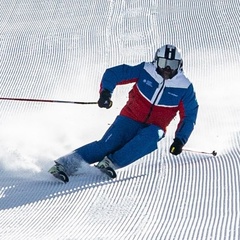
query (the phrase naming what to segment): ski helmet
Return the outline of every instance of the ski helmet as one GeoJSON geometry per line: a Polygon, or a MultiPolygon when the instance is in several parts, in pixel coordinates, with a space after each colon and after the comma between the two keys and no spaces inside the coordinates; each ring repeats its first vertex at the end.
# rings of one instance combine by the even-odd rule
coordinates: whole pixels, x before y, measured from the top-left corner
{"type": "Polygon", "coordinates": [[[183,63],[180,50],[176,47],[173,45],[168,44],[163,46],[156,51],[154,60],[159,68],[161,69],[165,69],[167,67],[171,68],[171,70],[176,71],[182,68],[183,63]]]}

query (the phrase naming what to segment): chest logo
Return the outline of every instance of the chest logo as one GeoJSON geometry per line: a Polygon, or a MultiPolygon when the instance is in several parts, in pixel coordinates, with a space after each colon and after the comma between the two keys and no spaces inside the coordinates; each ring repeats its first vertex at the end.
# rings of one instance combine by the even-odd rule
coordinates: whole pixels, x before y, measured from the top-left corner
{"type": "Polygon", "coordinates": [[[178,97],[178,95],[170,92],[168,92],[168,94],[174,96],[174,97],[178,97]]]}
{"type": "Polygon", "coordinates": [[[153,83],[149,80],[144,79],[143,82],[144,83],[148,86],[153,87],[152,84],[153,83]]]}

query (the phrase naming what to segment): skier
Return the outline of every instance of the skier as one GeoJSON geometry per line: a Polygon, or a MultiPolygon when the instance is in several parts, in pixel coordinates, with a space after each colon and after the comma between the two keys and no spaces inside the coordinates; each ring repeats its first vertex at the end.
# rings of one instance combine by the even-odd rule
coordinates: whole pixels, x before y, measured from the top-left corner
{"type": "Polygon", "coordinates": [[[111,99],[112,94],[115,87],[120,84],[135,83],[129,93],[129,98],[126,104],[104,135],[101,140],[92,142],[77,149],[71,153],[56,160],[54,166],[48,171],[65,182],[68,182],[68,176],[73,175],[80,166],[83,160],[89,164],[97,163],[95,166],[113,178],[117,177],[115,170],[126,166],[157,149],[157,143],[165,136],[166,128],[179,111],[180,120],[177,127],[174,140],[170,147],[170,153],[174,155],[180,154],[190,135],[193,130],[196,121],[198,109],[198,105],[192,83],[186,77],[183,72],[183,62],[180,51],[177,47],[167,44],[156,50],[153,62],[143,62],[135,66],[131,66],[123,64],[107,69],[102,78],[98,103],[99,107],[109,109],[113,103],[111,99]]]}

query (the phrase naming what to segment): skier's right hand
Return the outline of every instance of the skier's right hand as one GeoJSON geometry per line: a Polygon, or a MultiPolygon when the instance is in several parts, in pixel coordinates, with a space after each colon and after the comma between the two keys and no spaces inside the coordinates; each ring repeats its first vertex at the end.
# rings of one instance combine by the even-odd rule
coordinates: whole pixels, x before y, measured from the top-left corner
{"type": "Polygon", "coordinates": [[[111,100],[111,93],[107,90],[106,89],[104,90],[100,93],[100,97],[98,101],[98,105],[100,108],[104,108],[108,109],[112,106],[113,102],[111,100]]]}

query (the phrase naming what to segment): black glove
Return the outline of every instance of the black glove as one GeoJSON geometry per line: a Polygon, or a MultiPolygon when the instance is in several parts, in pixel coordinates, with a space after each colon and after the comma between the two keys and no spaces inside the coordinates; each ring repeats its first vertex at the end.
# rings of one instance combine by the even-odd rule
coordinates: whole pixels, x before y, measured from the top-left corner
{"type": "Polygon", "coordinates": [[[181,153],[182,151],[182,149],[184,145],[178,138],[175,138],[174,141],[170,147],[170,153],[174,155],[177,155],[181,153]]]}
{"type": "Polygon", "coordinates": [[[109,109],[112,105],[113,104],[111,100],[111,94],[108,90],[104,90],[100,93],[100,97],[98,101],[98,105],[100,108],[104,108],[109,109]]]}

